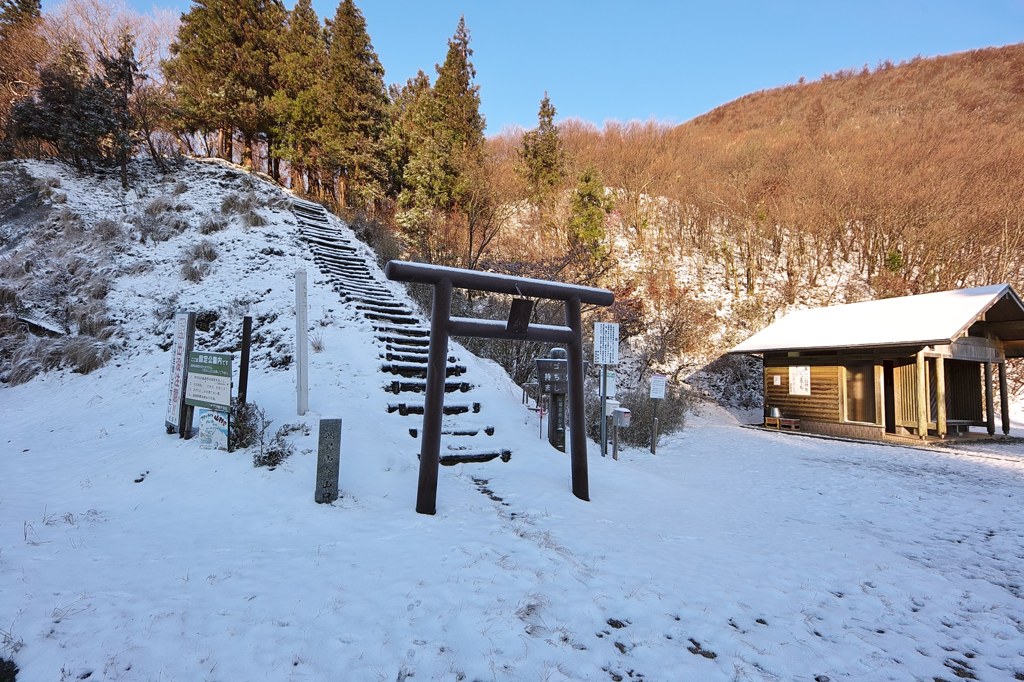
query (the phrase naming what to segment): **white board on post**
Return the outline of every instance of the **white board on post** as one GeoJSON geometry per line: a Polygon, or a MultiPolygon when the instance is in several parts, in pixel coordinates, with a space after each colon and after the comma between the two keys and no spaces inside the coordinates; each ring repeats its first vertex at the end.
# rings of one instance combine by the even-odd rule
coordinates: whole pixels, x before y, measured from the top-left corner
{"type": "Polygon", "coordinates": [[[665,398],[667,381],[666,375],[662,374],[655,374],[651,376],[650,385],[650,398],[658,400],[665,398]]]}
{"type": "Polygon", "coordinates": [[[599,365],[618,365],[619,327],[617,323],[594,322],[594,364],[599,365]]]}
{"type": "Polygon", "coordinates": [[[193,314],[186,312],[179,312],[175,316],[167,410],[165,424],[168,434],[180,430],[181,408],[184,403],[183,388],[185,384],[187,371],[187,358],[192,346],[190,336],[190,319],[193,314]]]}

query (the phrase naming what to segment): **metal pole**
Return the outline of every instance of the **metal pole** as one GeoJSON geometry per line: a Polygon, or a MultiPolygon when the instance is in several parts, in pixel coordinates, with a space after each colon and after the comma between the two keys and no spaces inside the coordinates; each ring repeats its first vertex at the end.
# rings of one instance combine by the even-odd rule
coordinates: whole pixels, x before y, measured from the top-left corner
{"type": "Polygon", "coordinates": [[[651,454],[656,454],[656,449],[658,430],[658,424],[657,411],[660,400],[654,399],[653,421],[652,426],[651,446],[650,450],[651,454]]]}
{"type": "Polygon", "coordinates": [[[451,279],[441,279],[434,287],[431,317],[431,327],[427,367],[423,425],[421,441],[419,476],[416,511],[422,514],[432,515],[436,513],[436,499],[440,450],[449,330],[448,325],[451,310],[452,284],[451,279]]]}
{"type": "Polygon", "coordinates": [[[651,450],[652,455],[656,454],[656,446],[658,433],[658,429],[659,423],[657,417],[654,420],[654,433],[651,450]]]}
{"type": "Polygon", "coordinates": [[[601,364],[601,382],[600,421],[601,457],[607,457],[607,426],[606,411],[607,389],[607,365],[601,364]]]}
{"type": "Polygon", "coordinates": [[[569,417],[571,433],[570,453],[572,484],[572,493],[579,499],[589,502],[589,482],[587,465],[587,442],[585,422],[583,368],[583,354],[581,308],[580,297],[573,297],[566,300],[566,324],[573,332],[574,339],[567,344],[568,366],[569,417]]]}

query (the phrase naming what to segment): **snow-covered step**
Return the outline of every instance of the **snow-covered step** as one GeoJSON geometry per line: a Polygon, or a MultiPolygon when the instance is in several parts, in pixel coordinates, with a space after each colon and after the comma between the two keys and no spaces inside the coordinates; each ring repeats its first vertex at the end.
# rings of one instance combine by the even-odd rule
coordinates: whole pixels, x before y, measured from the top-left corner
{"type": "Polygon", "coordinates": [[[406,315],[410,316],[414,315],[413,311],[407,306],[400,303],[395,303],[392,305],[366,304],[356,304],[356,309],[363,312],[406,315]]]}
{"type": "MultiPolygon", "coordinates": [[[[464,403],[452,403],[446,401],[443,407],[443,414],[448,415],[454,415],[470,413],[479,413],[481,409],[480,402],[464,403]]],[[[388,403],[387,408],[388,413],[398,412],[401,416],[412,415],[421,415],[425,412],[423,403],[413,403],[401,402],[399,403],[388,403]]]]}
{"type": "Polygon", "coordinates": [[[384,295],[374,295],[355,292],[349,292],[347,293],[342,293],[341,298],[343,302],[350,303],[363,303],[376,306],[385,307],[389,306],[404,307],[399,303],[395,303],[393,299],[384,298],[384,295]]]}
{"type": "MultiPolygon", "coordinates": [[[[428,360],[428,356],[426,352],[418,354],[414,353],[389,351],[381,355],[381,358],[390,362],[405,363],[422,367],[426,367],[428,360]]],[[[457,363],[458,361],[455,355],[449,355],[446,359],[447,363],[457,363]]]]}
{"type": "Polygon", "coordinates": [[[510,450],[506,449],[500,449],[496,450],[470,451],[455,454],[443,453],[440,456],[440,464],[444,466],[452,466],[460,464],[483,463],[492,461],[496,459],[500,458],[502,462],[509,462],[512,454],[510,450]]]}
{"type": "MultiPolygon", "coordinates": [[[[403,381],[395,380],[385,387],[385,390],[395,394],[406,393],[426,393],[426,381],[408,380],[403,381]]],[[[465,381],[458,382],[450,381],[445,381],[444,388],[445,393],[452,393],[459,392],[466,393],[472,389],[473,385],[465,381]]]]}
{"type": "Polygon", "coordinates": [[[348,293],[349,292],[363,294],[371,296],[382,296],[387,295],[387,291],[378,285],[364,284],[335,276],[330,277],[336,291],[340,294],[348,293]]]}
{"type": "Polygon", "coordinates": [[[421,327],[403,326],[383,324],[374,324],[373,329],[380,334],[395,335],[403,336],[407,338],[412,337],[422,337],[428,340],[430,332],[428,328],[421,327]]]}
{"type": "MultiPolygon", "coordinates": [[[[418,363],[400,362],[392,362],[381,365],[381,371],[407,378],[418,378],[425,379],[427,368],[425,362],[418,363]]],[[[449,364],[446,367],[446,377],[459,376],[463,375],[466,371],[465,365],[449,364]]]]}
{"type": "Polygon", "coordinates": [[[368,319],[378,321],[390,322],[395,324],[404,325],[415,325],[421,322],[418,318],[408,315],[401,315],[364,311],[363,316],[368,319]]]}
{"type": "Polygon", "coordinates": [[[314,260],[319,265],[326,265],[337,268],[340,268],[348,272],[358,272],[373,277],[370,268],[363,262],[354,255],[341,255],[329,252],[319,251],[314,255],[314,260]]]}
{"type": "MultiPolygon", "coordinates": [[[[471,426],[464,425],[459,428],[444,428],[441,432],[442,436],[473,437],[477,436],[481,433],[487,436],[493,436],[495,429],[493,425],[471,426]]],[[[409,428],[409,435],[414,438],[419,438],[420,429],[416,428],[409,428]]]]}

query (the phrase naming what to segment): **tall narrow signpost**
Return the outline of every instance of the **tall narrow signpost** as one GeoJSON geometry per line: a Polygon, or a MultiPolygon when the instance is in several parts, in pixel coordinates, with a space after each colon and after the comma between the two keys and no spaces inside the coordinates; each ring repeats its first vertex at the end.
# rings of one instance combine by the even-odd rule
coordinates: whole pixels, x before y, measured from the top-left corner
{"type": "Polygon", "coordinates": [[[167,410],[165,425],[168,434],[177,432],[181,438],[186,438],[191,427],[191,422],[183,423],[187,411],[185,401],[185,388],[188,366],[188,358],[194,344],[195,328],[195,312],[178,312],[175,317],[174,335],[167,410]]]}
{"type": "Polygon", "coordinates": [[[594,364],[601,366],[601,404],[600,409],[601,427],[600,432],[602,457],[607,456],[607,428],[606,405],[608,394],[608,365],[618,365],[619,325],[616,323],[610,323],[594,322],[594,364]]]}
{"type": "MultiPolygon", "coordinates": [[[[535,360],[539,386],[539,396],[547,395],[549,403],[549,416],[548,439],[551,444],[560,451],[565,452],[565,403],[568,390],[568,370],[567,351],[562,348],[552,348],[547,358],[539,358],[535,360]]],[[[540,412],[542,419],[544,412],[540,412]]]]}
{"type": "Polygon", "coordinates": [[[659,401],[665,398],[667,377],[663,374],[655,374],[651,376],[650,385],[650,398],[654,401],[652,430],[650,452],[656,455],[656,448],[658,433],[658,422],[657,413],[659,401]]]}

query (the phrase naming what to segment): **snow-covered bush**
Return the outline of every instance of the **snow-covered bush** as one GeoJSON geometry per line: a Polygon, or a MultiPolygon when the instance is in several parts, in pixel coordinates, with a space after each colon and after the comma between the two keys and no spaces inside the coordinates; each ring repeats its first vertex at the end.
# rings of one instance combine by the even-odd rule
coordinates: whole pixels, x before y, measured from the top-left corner
{"type": "Polygon", "coordinates": [[[268,419],[264,410],[254,403],[250,402],[243,404],[233,400],[230,413],[229,426],[229,449],[253,449],[253,466],[275,468],[295,452],[294,445],[287,440],[288,435],[298,430],[308,434],[308,427],[300,424],[287,424],[278,429],[274,436],[268,440],[267,435],[272,421],[268,419]]]}
{"type": "Polygon", "coordinates": [[[252,402],[241,403],[233,399],[229,415],[229,449],[245,449],[264,442],[266,438],[266,434],[271,424],[271,420],[267,419],[265,411],[256,404],[252,402]]]}
{"type": "Polygon", "coordinates": [[[136,227],[140,242],[144,242],[148,239],[154,242],[161,242],[166,241],[188,229],[189,225],[188,221],[181,216],[177,214],[188,210],[188,206],[182,203],[176,204],[169,198],[165,196],[158,196],[147,204],[143,211],[132,217],[131,221],[136,227]]]}

